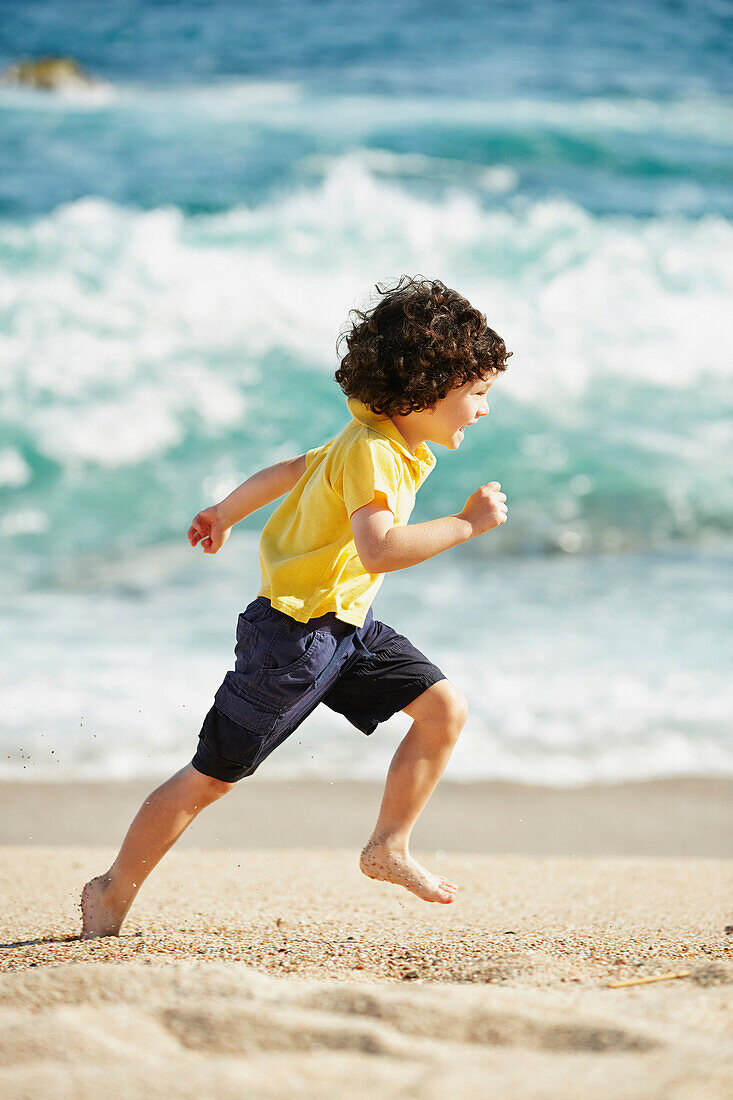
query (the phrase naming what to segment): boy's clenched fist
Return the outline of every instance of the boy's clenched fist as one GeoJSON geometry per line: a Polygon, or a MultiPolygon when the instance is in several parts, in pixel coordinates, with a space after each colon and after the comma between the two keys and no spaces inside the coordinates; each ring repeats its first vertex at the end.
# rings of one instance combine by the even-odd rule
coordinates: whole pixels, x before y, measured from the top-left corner
{"type": "Polygon", "coordinates": [[[469,497],[460,516],[472,525],[474,535],[482,534],[506,522],[507,514],[506,495],[500,491],[502,486],[497,482],[492,482],[481,486],[469,497]]]}

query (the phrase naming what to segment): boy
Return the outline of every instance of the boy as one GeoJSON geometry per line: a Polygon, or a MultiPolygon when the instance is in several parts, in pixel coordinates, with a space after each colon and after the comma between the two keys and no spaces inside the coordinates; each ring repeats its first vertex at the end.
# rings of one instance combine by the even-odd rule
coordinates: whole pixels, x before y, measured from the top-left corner
{"type": "Polygon", "coordinates": [[[320,702],[341,713],[366,735],[400,709],[414,720],[391,763],[376,827],[360,858],[360,869],[369,877],[401,885],[425,901],[450,904],[457,886],[426,871],[407,851],[411,830],[438,782],[467,717],[467,702],[438,667],[395,630],[373,619],[370,605],[386,572],[406,568],[506,522],[506,498],[495,481],[477,488],[458,514],[408,526],[416,492],[436,462],[426,440],[457,450],[467,428],[489,413],[485,395],[511,354],[480,312],[439,281],[403,278],[394,289],[377,288],[381,297],[371,311],[359,312],[344,335],[347,351],[335,376],[347,398],[352,420],[332,441],[253,475],[222,502],[197,514],[188,532],[189,542],[207,553],[218,553],[236,522],[273,500],[287,494],[264,526],[260,541],[261,590],[238,619],[235,669],[226,676],[203,723],[194,760],[151,794],[138,812],[109,871],[85,884],[81,902],[84,938],[117,934],[142,882],[203,807],[215,801],[256,768],[320,702]]]}

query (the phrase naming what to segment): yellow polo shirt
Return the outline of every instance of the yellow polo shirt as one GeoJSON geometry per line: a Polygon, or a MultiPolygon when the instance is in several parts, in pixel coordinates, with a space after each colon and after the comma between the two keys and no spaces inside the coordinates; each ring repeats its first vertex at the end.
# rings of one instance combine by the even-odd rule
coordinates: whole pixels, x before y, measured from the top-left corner
{"type": "Polygon", "coordinates": [[[397,525],[406,524],[414,506],[416,492],[436,463],[435,456],[424,442],[413,452],[390,418],[377,415],[358,399],[348,398],[347,405],[353,419],[334,439],[306,452],[306,471],[263,526],[259,546],[261,581],[260,595],[267,597],[274,607],[302,623],[331,611],[342,621],[361,626],[385,575],[367,573],[358,557],[350,523],[350,514],[369,503],[377,492],[384,493],[397,525]]]}

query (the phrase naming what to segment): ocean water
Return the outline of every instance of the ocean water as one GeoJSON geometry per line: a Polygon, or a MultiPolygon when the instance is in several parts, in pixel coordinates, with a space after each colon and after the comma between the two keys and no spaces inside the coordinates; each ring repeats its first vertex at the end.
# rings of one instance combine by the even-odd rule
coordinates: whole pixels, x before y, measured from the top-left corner
{"type": "MultiPolygon", "coordinates": [[[[438,465],[419,494],[413,521],[456,512],[479,483],[499,479],[510,498],[507,526],[410,570],[388,575],[373,610],[424,649],[467,694],[472,714],[448,771],[451,777],[575,783],[685,774],[733,774],[733,379],[728,320],[733,282],[733,99],[730,7],[716,2],[605,7],[582,2],[389,4],[371,19],[353,2],[258,4],[131,1],[113,9],[88,1],[38,0],[19,6],[0,1],[0,67],[23,55],[71,52],[100,80],[89,92],[59,95],[0,86],[0,554],[2,566],[0,776],[52,779],[159,774],[191,759],[202,717],[231,659],[236,615],[258,591],[257,535],[272,506],[246,519],[215,558],[192,552],[184,536],[192,515],[259,468],[314,446],[339,431],[349,415],[334,373],[336,338],[352,307],[368,302],[373,285],[409,272],[442,278],[480,306],[514,354],[491,394],[491,412],[453,454],[436,447],[438,465]]],[[[321,707],[264,766],[262,774],[380,777],[409,720],[399,714],[367,741],[340,717],[321,707]]]]}

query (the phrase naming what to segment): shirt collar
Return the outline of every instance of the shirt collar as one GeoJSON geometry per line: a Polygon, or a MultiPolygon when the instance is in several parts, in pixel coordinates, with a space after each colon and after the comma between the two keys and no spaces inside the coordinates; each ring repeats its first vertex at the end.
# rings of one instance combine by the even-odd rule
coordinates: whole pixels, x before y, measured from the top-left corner
{"type": "Polygon", "coordinates": [[[435,456],[427,445],[423,442],[418,445],[415,452],[411,451],[407,442],[394,423],[388,416],[375,413],[365,404],[355,397],[348,397],[347,402],[347,407],[354,418],[389,439],[408,459],[422,468],[426,467],[432,468],[436,461],[435,456]]]}

